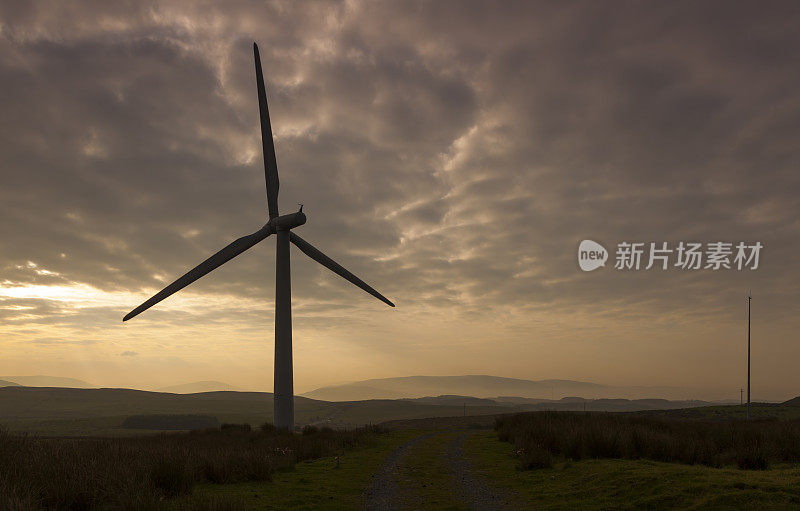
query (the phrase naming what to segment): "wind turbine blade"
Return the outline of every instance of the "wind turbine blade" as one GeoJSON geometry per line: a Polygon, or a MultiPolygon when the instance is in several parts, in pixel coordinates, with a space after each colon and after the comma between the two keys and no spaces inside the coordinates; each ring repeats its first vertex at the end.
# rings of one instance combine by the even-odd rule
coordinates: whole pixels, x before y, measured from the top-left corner
{"type": "Polygon", "coordinates": [[[395,305],[381,294],[326,255],[294,233],[290,231],[290,241],[304,253],[312,259],[318,262],[332,271],[390,306],[395,307],[395,305]]]}
{"type": "Polygon", "coordinates": [[[236,256],[242,253],[266,238],[272,233],[267,226],[250,235],[244,236],[234,241],[218,252],[210,257],[133,310],[124,317],[122,321],[127,321],[202,277],[236,256]]]}
{"type": "Polygon", "coordinates": [[[260,56],[257,44],[254,41],[254,55],[258,94],[262,140],[262,147],[265,170],[266,186],[269,213],[269,217],[272,218],[279,216],[278,209],[278,202],[279,182],[275,151],[264,83],[260,56]]]}

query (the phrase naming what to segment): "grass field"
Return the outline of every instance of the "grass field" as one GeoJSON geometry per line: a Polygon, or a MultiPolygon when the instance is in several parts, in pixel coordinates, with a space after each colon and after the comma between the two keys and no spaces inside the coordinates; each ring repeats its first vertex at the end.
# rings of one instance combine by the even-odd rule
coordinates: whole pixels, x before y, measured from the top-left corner
{"type": "MultiPolygon", "coordinates": [[[[195,487],[202,483],[233,485],[240,483],[268,484],[276,473],[292,468],[296,463],[344,453],[386,439],[371,428],[345,431],[307,428],[300,434],[277,430],[267,424],[262,430],[252,431],[249,425],[223,425],[221,429],[131,438],[44,438],[17,436],[0,432],[0,509],[30,510],[47,509],[83,510],[87,509],[159,509],[172,499],[194,494],[195,487]]],[[[203,507],[203,499],[186,503],[203,507]]]]}
{"type": "MultiPolygon", "coordinates": [[[[666,410],[654,410],[630,412],[634,415],[653,416],[660,416],[674,418],[719,420],[745,420],[747,411],[745,405],[722,405],[718,406],[705,406],[701,407],[666,410]]],[[[750,409],[750,418],[755,419],[800,419],[800,407],[798,402],[794,400],[790,403],[752,403],[750,409]]]]}
{"type": "MultiPolygon", "coordinates": [[[[220,423],[249,423],[253,428],[272,420],[272,395],[268,393],[250,392],[213,392],[193,394],[177,394],[150,392],[125,389],[77,389],[55,388],[3,387],[0,391],[0,424],[11,430],[41,435],[64,436],[128,436],[150,434],[157,430],[130,429],[122,427],[129,416],[146,414],[207,415],[216,417],[220,423]]],[[[397,419],[461,416],[464,410],[460,405],[435,405],[399,400],[376,400],[349,402],[326,402],[295,396],[295,420],[298,425],[310,424],[329,425],[335,428],[351,428],[397,419]]],[[[467,415],[482,415],[519,411],[519,408],[504,406],[470,406],[466,408],[467,415]]]]}
{"type": "MultiPolygon", "coordinates": [[[[589,460],[556,463],[552,469],[519,470],[519,462],[511,445],[498,439],[496,432],[475,430],[468,433],[464,446],[467,459],[487,484],[511,495],[509,509],[589,510],[634,509],[707,509],[711,510],[766,509],[792,509],[800,507],[800,469],[787,465],[762,471],[754,471],[639,460],[589,460]]],[[[431,431],[404,430],[385,433],[375,444],[344,453],[339,470],[333,457],[296,464],[293,469],[278,471],[270,483],[240,483],[229,485],[202,485],[197,487],[193,495],[174,501],[172,509],[199,509],[205,503],[214,503],[214,509],[228,509],[220,506],[233,505],[231,509],[344,511],[363,509],[364,490],[389,453],[407,439],[427,434],[431,431]]],[[[469,509],[468,503],[460,500],[443,457],[447,445],[458,431],[439,431],[417,443],[408,453],[408,457],[399,474],[401,508],[428,511],[459,511],[469,509]]]]}
{"type": "Polygon", "coordinates": [[[478,471],[494,484],[514,493],[518,509],[586,510],[617,509],[795,509],[800,507],[800,468],[786,466],[763,471],[748,471],[731,468],[716,468],[641,460],[626,460],[612,459],[559,462],[549,469],[531,470],[518,470],[518,461],[510,444],[499,440],[495,432],[478,432],[468,438],[465,445],[468,456],[478,471]]]}
{"type": "Polygon", "coordinates": [[[800,463],[800,420],[770,420],[732,421],[675,419],[624,414],[590,413],[538,412],[517,414],[498,417],[495,428],[501,440],[506,440],[514,445],[523,468],[548,468],[555,460],[566,459],[577,460],[595,458],[645,459],[720,467],[732,465],[744,469],[765,469],[775,463],[800,463]]]}
{"type": "Polygon", "coordinates": [[[231,509],[321,511],[347,511],[364,509],[364,492],[371,482],[371,476],[377,472],[390,452],[408,439],[420,434],[417,430],[387,432],[377,436],[368,444],[342,451],[338,456],[306,461],[274,473],[271,482],[247,482],[232,484],[205,484],[197,486],[193,494],[174,500],[167,509],[201,509],[209,502],[216,506],[233,505],[231,509]]]}
{"type": "MultiPolygon", "coordinates": [[[[272,420],[272,394],[257,392],[208,392],[193,394],[178,394],[121,389],[80,389],[33,387],[0,387],[0,424],[11,430],[41,435],[64,436],[134,436],[159,431],[124,427],[128,418],[135,415],[203,415],[215,417],[219,423],[248,423],[254,427],[272,420]]],[[[295,422],[301,426],[307,424],[327,425],[336,428],[352,428],[389,421],[438,417],[473,416],[513,413],[530,410],[553,409],[580,412],[583,402],[573,401],[531,404],[507,402],[495,405],[485,404],[491,400],[480,400],[463,405],[460,398],[446,396],[424,400],[375,400],[340,402],[327,402],[295,396],[295,422]]],[[[647,415],[665,415],[671,417],[708,418],[724,420],[744,415],[744,408],[737,406],[711,406],[675,410],[632,412],[647,415]]],[[[800,406],[757,403],[751,409],[754,418],[800,418],[800,406]]],[[[667,407],[676,403],[648,399],[646,404],[623,400],[598,400],[587,404],[592,409],[599,406],[610,407],[607,411],[629,411],[640,405],[655,406],[654,400],[667,407]]]]}
{"type": "Polygon", "coordinates": [[[636,414],[545,412],[483,416],[393,420],[380,430],[340,431],[307,428],[304,433],[277,432],[272,429],[250,431],[247,426],[235,425],[200,432],[114,438],[101,437],[77,438],[0,435],[0,508],[21,511],[44,509],[120,509],[166,511],[283,510],[361,510],[374,501],[374,482],[389,477],[393,489],[387,493],[400,508],[427,511],[458,511],[483,508],[480,499],[489,498],[502,509],[800,509],[800,421],[781,419],[745,421],[730,420],[739,410],[710,407],[689,418],[675,412],[636,414]],[[526,454],[547,452],[544,458],[526,454]]]}

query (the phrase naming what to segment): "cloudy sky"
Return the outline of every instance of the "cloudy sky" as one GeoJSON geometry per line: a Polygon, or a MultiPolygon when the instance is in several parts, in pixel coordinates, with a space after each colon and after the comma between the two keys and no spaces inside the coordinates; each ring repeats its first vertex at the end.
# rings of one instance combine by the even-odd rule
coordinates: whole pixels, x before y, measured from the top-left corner
{"type": "Polygon", "coordinates": [[[798,4],[707,2],[225,2],[83,2],[79,5],[54,2],[0,2],[0,375],[43,374],[81,378],[97,385],[150,388],[211,378],[249,389],[272,390],[274,236],[134,320],[122,324],[121,317],[156,291],[237,237],[254,232],[267,221],[252,50],[254,40],[261,49],[281,180],[280,207],[289,213],[302,201],[309,220],[297,232],[396,302],[392,310],[292,249],[295,388],[298,392],[341,381],[418,374],[490,374],[531,379],[564,378],[620,385],[658,385],[719,389],[733,399],[745,383],[747,289],[753,288],[753,397],[778,399],[799,394],[800,218],[800,45],[798,4]],[[652,268],[626,271],[614,269],[616,245],[621,242],[763,243],[758,269],[685,270],[652,268]],[[612,253],[605,268],[583,273],[577,264],[577,246],[584,238],[600,242],[612,253]]]}

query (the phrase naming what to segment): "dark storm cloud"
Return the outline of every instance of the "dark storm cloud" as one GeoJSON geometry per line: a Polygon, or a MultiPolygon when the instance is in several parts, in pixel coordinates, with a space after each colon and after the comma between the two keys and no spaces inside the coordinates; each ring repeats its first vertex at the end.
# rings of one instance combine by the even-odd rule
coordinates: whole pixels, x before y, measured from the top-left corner
{"type": "MultiPolygon", "coordinates": [[[[633,3],[457,2],[208,4],[138,3],[121,7],[104,2],[74,6],[42,2],[2,6],[0,48],[2,186],[0,192],[2,279],[29,284],[46,279],[87,284],[109,292],[159,287],[237,237],[255,230],[265,221],[265,201],[250,43],[261,43],[281,178],[281,207],[288,211],[305,202],[310,221],[301,234],[405,307],[452,308],[464,314],[484,314],[498,308],[527,312],[545,304],[566,311],[576,307],[601,313],[611,301],[630,314],[647,310],[717,313],[722,300],[751,286],[769,290],[771,301],[797,304],[798,172],[798,8],[795,3],[741,4],[710,2],[633,3]],[[763,241],[763,267],[754,273],[602,272],[581,275],[574,260],[577,243],[587,237],[612,247],[617,241],[763,241]],[[41,276],[27,266],[28,260],[57,275],[41,276]],[[681,309],[672,304],[679,294],[685,299],[681,309]]],[[[249,297],[272,296],[272,239],[198,283],[198,291],[249,297]]],[[[353,300],[356,293],[307,260],[294,258],[296,297],[308,297],[308,322],[353,300]]],[[[39,301],[30,309],[1,309],[46,320],[39,301]]],[[[225,319],[217,310],[208,319],[225,319]]]]}

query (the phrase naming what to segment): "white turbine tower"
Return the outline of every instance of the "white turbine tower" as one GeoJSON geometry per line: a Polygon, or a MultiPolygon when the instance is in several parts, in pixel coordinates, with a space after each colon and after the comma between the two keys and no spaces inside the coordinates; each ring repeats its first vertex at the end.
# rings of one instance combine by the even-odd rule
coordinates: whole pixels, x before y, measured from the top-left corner
{"type": "Polygon", "coordinates": [[[254,43],[255,68],[259,103],[269,221],[255,233],[241,237],[207,259],[126,315],[122,321],[127,321],[210,272],[265,239],[272,234],[276,234],[277,242],[276,273],[275,338],[274,385],[274,425],[280,428],[294,429],[293,375],[292,350],[290,255],[289,246],[290,242],[311,258],[385,303],[393,307],[393,303],[353,274],[290,230],[306,223],[306,216],[300,206],[300,211],[280,216],[278,210],[279,179],[258,46],[254,43]]]}

